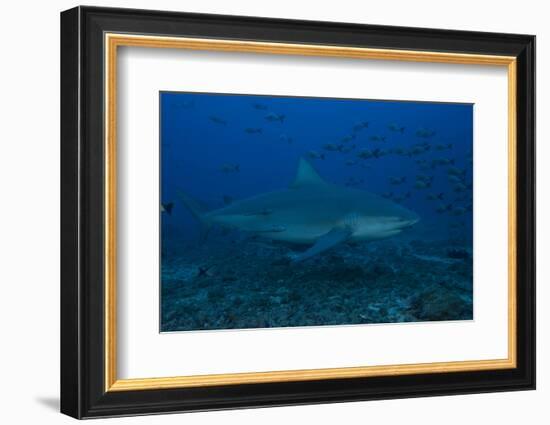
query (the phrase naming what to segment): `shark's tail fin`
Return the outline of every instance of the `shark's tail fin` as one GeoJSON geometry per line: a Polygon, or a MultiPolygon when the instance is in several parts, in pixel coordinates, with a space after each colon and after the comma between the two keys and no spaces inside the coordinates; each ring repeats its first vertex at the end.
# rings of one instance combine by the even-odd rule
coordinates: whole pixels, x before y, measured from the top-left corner
{"type": "Polygon", "coordinates": [[[201,241],[204,241],[208,235],[209,231],[211,227],[211,223],[207,219],[205,215],[206,213],[205,209],[199,202],[192,198],[181,190],[176,190],[179,197],[195,219],[200,223],[201,227],[201,241]]]}

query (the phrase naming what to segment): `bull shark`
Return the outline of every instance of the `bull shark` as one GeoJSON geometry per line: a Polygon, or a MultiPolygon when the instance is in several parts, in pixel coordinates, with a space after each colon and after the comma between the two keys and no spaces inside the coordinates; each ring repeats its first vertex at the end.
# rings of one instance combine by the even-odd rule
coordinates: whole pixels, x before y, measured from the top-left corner
{"type": "Polygon", "coordinates": [[[238,201],[216,210],[205,211],[197,201],[179,190],[179,194],[183,202],[193,215],[202,225],[205,232],[214,225],[218,225],[256,234],[273,240],[310,246],[306,251],[291,254],[289,260],[294,263],[301,262],[346,242],[359,242],[386,238],[396,235],[418,222],[420,218],[417,214],[389,200],[365,191],[336,185],[325,181],[303,157],[299,162],[295,178],[287,189],[269,192],[238,201]]]}

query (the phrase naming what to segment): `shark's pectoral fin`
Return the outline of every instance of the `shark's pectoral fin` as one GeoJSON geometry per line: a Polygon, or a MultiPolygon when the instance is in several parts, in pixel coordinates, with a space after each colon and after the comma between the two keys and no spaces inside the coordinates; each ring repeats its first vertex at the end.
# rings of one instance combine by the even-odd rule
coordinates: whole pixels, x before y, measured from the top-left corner
{"type": "Polygon", "coordinates": [[[346,241],[351,237],[353,232],[351,227],[347,226],[343,227],[338,227],[334,228],[327,233],[318,238],[315,244],[305,251],[301,253],[291,255],[291,261],[295,263],[303,261],[329,249],[341,243],[346,241]]]}

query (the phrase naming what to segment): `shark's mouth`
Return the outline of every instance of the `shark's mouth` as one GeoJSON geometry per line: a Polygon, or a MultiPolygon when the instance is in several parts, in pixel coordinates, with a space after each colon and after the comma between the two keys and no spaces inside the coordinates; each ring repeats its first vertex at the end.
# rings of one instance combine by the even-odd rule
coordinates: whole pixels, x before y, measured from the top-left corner
{"type": "Polygon", "coordinates": [[[384,224],[387,229],[393,231],[397,230],[402,230],[410,227],[417,223],[421,219],[418,217],[410,217],[406,218],[400,217],[387,217],[386,219],[380,217],[379,222],[384,224]]]}
{"type": "Polygon", "coordinates": [[[405,229],[411,227],[415,224],[421,219],[417,218],[414,218],[412,219],[402,219],[397,223],[399,229],[405,229]]]}

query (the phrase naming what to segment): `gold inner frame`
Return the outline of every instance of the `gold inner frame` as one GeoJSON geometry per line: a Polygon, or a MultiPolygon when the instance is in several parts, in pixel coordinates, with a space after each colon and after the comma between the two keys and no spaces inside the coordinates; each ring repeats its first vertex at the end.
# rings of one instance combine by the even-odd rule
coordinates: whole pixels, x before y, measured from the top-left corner
{"type": "Polygon", "coordinates": [[[349,47],[245,41],[134,35],[106,33],[105,38],[105,171],[105,299],[105,391],[119,391],[262,383],[414,374],[419,373],[441,373],[516,368],[516,284],[517,235],[516,230],[516,93],[517,78],[515,57],[471,54],[349,47]],[[117,379],[116,268],[117,263],[116,248],[116,193],[117,183],[116,179],[117,67],[117,49],[121,46],[201,50],[332,57],[420,62],[502,66],[507,67],[508,77],[508,357],[504,359],[442,362],[372,366],[238,373],[128,379],[117,379]]]}

